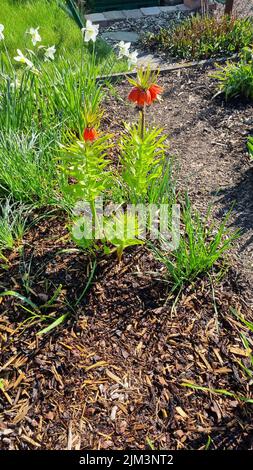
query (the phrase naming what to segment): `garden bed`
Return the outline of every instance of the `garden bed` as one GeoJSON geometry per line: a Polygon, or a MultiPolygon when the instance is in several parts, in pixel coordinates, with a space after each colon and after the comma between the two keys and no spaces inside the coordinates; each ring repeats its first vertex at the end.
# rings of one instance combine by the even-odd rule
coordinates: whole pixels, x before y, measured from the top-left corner
{"type": "MultiPolygon", "coordinates": [[[[251,385],[242,373],[239,361],[247,361],[240,334],[244,329],[233,313],[252,319],[251,305],[253,212],[252,207],[253,175],[246,148],[246,136],[252,132],[252,105],[238,101],[225,106],[222,97],[212,99],[215,91],[214,81],[210,76],[212,68],[174,72],[160,79],[165,91],[161,102],[148,112],[148,122],[163,126],[169,134],[178,174],[179,188],[188,190],[192,203],[204,214],[211,202],[217,223],[233,206],[231,214],[231,228],[241,228],[242,234],[232,254],[232,266],[218,284],[215,272],[183,290],[177,300],[168,293],[166,284],[161,281],[162,267],[145,247],[132,248],[124,254],[122,263],[118,264],[114,255],[98,258],[96,269],[94,263],[87,255],[76,253],[74,245],[68,240],[67,221],[64,214],[56,212],[36,225],[25,235],[23,249],[7,256],[10,269],[0,271],[0,291],[16,291],[30,298],[42,310],[58,287],[62,286],[52,304],[47,307],[46,314],[69,315],[65,323],[41,338],[35,334],[46,325],[34,317],[34,324],[25,324],[26,313],[20,306],[20,298],[0,297],[1,375],[8,384],[0,393],[0,432],[3,449],[146,449],[204,449],[253,449],[252,404],[211,390],[222,389],[233,395],[252,398],[251,385]],[[189,382],[210,390],[196,390],[184,384],[189,382]],[[90,285],[85,294],[84,289],[90,279],[90,285]]],[[[127,97],[129,86],[124,83],[118,86],[116,97],[107,98],[103,127],[108,131],[118,131],[123,128],[123,121],[136,115],[134,108],[118,97],[127,97]],[[117,123],[110,120],[113,115],[118,115],[117,123]]]]}

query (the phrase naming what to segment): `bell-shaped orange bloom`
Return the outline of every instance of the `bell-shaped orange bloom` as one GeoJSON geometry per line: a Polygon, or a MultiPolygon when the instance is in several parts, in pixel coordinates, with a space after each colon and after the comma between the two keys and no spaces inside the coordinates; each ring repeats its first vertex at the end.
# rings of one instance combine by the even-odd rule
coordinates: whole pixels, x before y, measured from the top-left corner
{"type": "Polygon", "coordinates": [[[149,91],[150,90],[144,90],[140,88],[136,87],[134,87],[130,92],[128,96],[128,99],[133,102],[137,104],[138,106],[142,108],[145,104],[150,105],[152,102],[151,95],[149,91]]]}
{"type": "Polygon", "coordinates": [[[95,128],[91,127],[86,127],[88,128],[85,128],[83,133],[83,137],[85,141],[89,141],[91,142],[95,140],[98,136],[98,134],[95,128]]]}
{"type": "Polygon", "coordinates": [[[159,95],[163,92],[163,88],[156,84],[151,84],[151,85],[148,90],[150,93],[152,102],[157,99],[159,95]]]}

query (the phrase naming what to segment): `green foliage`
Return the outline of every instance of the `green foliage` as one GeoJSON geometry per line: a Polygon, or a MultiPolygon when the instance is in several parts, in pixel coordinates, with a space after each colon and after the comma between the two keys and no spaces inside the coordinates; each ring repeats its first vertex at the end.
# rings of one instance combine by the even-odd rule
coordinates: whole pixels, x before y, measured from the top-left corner
{"type": "MultiPolygon", "coordinates": [[[[79,68],[81,60],[81,51],[82,37],[80,29],[81,24],[76,24],[77,19],[72,17],[65,11],[60,6],[64,0],[29,0],[18,0],[14,2],[13,0],[1,0],[0,19],[0,23],[5,26],[4,33],[6,47],[11,58],[17,55],[17,48],[26,54],[28,49],[37,52],[39,45],[47,47],[55,45],[56,49],[55,59],[58,65],[64,64],[67,60],[73,68],[79,68]],[[35,28],[39,27],[39,32],[43,40],[34,47],[31,41],[31,35],[26,33],[31,27],[35,28]]],[[[127,65],[125,60],[117,60],[112,48],[101,39],[97,39],[96,44],[96,58],[97,66],[109,74],[112,67],[112,60],[114,72],[118,72],[127,70],[127,65]]],[[[86,44],[84,51],[84,55],[87,62],[92,52],[86,44]]],[[[0,54],[4,50],[2,42],[0,42],[0,54]]],[[[47,68],[51,68],[51,63],[48,63],[47,68]]]]}
{"type": "Polygon", "coordinates": [[[185,59],[206,59],[212,57],[227,55],[231,55],[242,50],[242,48],[250,45],[253,41],[253,23],[251,19],[247,19],[235,18],[227,15],[222,17],[207,17],[195,16],[188,18],[178,25],[170,29],[161,29],[158,34],[150,33],[144,36],[143,40],[144,44],[150,47],[165,51],[174,56],[185,59]]]}
{"type": "Polygon", "coordinates": [[[166,135],[161,134],[162,130],[157,128],[149,130],[145,128],[143,139],[141,135],[140,125],[134,125],[127,129],[127,133],[123,136],[120,148],[120,162],[122,165],[122,178],[125,185],[126,193],[126,199],[132,203],[157,202],[162,199],[168,188],[170,181],[166,180],[169,175],[169,165],[167,162],[167,151],[169,147],[166,143],[166,135]]]}
{"type": "Polygon", "coordinates": [[[213,75],[219,82],[218,87],[219,91],[225,94],[226,99],[229,99],[237,97],[243,97],[247,99],[253,100],[253,58],[252,60],[253,49],[245,48],[241,54],[240,59],[238,63],[229,62],[224,66],[218,68],[217,72],[213,75]]]}
{"type": "Polygon", "coordinates": [[[22,240],[25,231],[27,226],[28,221],[29,209],[22,204],[18,204],[12,203],[7,199],[6,201],[2,202],[0,210],[0,259],[1,257],[1,253],[6,249],[13,249],[14,245],[22,240]]]}
{"type": "Polygon", "coordinates": [[[10,131],[8,132],[0,131],[0,190],[3,195],[10,194],[17,201],[33,203],[40,205],[49,204],[58,201],[59,191],[64,176],[56,172],[57,166],[55,160],[51,157],[57,142],[53,142],[57,135],[54,130],[49,129],[47,133],[40,133],[36,134],[31,132],[27,134],[20,132],[10,131]]]}
{"type": "Polygon", "coordinates": [[[97,213],[91,207],[90,212],[92,217],[86,216],[74,217],[72,221],[72,238],[79,247],[90,252],[104,252],[104,254],[110,254],[115,248],[118,259],[120,262],[124,251],[127,247],[145,244],[143,240],[141,240],[142,231],[136,214],[129,212],[131,211],[124,212],[120,207],[118,212],[98,217],[97,213]],[[111,250],[111,246],[115,247],[111,250]]]}
{"type": "Polygon", "coordinates": [[[0,128],[6,130],[24,128],[29,121],[29,124],[32,116],[36,119],[36,106],[33,93],[35,76],[24,69],[21,79],[19,80],[15,74],[13,75],[4,74],[0,75],[0,84],[1,88],[0,103],[0,128]]]}
{"type": "Polygon", "coordinates": [[[105,135],[100,137],[92,142],[87,142],[78,140],[67,146],[61,148],[61,159],[62,161],[61,168],[68,182],[64,188],[64,190],[71,195],[73,201],[78,202],[80,199],[90,203],[94,203],[95,199],[102,195],[112,187],[112,173],[107,169],[111,161],[107,158],[107,152],[110,146],[109,136],[105,135]]]}
{"type": "Polygon", "coordinates": [[[61,66],[54,64],[49,71],[40,77],[40,100],[45,103],[40,105],[42,119],[46,124],[51,121],[59,122],[59,118],[63,122],[65,127],[77,133],[79,138],[83,131],[85,120],[85,109],[92,113],[99,113],[104,96],[103,83],[98,83],[97,78],[99,70],[92,56],[88,61],[84,59],[80,67],[73,71],[70,63],[66,61],[61,66]]]}
{"type": "Polygon", "coordinates": [[[184,232],[180,238],[179,245],[177,249],[169,253],[160,248],[152,245],[151,247],[158,260],[163,263],[167,271],[168,281],[172,283],[172,290],[181,288],[186,284],[191,282],[211,269],[220,258],[230,249],[233,242],[239,235],[238,231],[231,233],[226,227],[228,219],[230,214],[227,215],[216,230],[213,223],[208,224],[208,216],[204,221],[196,210],[194,212],[187,196],[182,209],[182,223],[184,227],[184,232]]]}
{"type": "Polygon", "coordinates": [[[251,135],[248,139],[248,143],[247,144],[251,159],[253,159],[253,138],[251,135]]]}
{"type": "Polygon", "coordinates": [[[59,57],[63,54],[67,54],[69,58],[74,57],[79,54],[80,46],[80,30],[73,21],[59,6],[58,1],[54,0],[29,0],[25,2],[21,0],[13,2],[12,0],[1,0],[0,21],[5,27],[5,39],[7,48],[11,57],[15,56],[17,48],[23,51],[27,48],[32,49],[34,48],[31,42],[31,36],[25,33],[32,27],[40,27],[39,31],[42,38],[41,44],[48,46],[56,45],[57,55],[59,57]]]}
{"type": "Polygon", "coordinates": [[[128,212],[120,212],[120,214],[110,217],[108,220],[104,221],[104,228],[105,238],[106,242],[111,244],[116,247],[118,259],[120,261],[122,257],[123,251],[127,248],[131,246],[141,245],[145,242],[137,238],[141,236],[141,230],[138,221],[137,216],[128,212]]]}

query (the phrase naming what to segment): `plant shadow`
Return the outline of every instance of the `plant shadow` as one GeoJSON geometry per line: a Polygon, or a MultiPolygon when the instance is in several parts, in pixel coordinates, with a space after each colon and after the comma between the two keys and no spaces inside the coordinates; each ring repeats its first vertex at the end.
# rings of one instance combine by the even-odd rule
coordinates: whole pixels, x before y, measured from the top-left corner
{"type": "Polygon", "coordinates": [[[221,210],[217,213],[217,217],[222,218],[224,217],[224,212],[226,213],[231,210],[233,216],[230,223],[231,227],[239,229],[241,234],[243,235],[247,234],[247,238],[244,244],[240,247],[240,251],[243,251],[253,244],[253,200],[252,196],[253,192],[253,168],[251,167],[244,172],[240,181],[232,186],[221,189],[216,194],[218,197],[218,202],[221,206],[221,210]]]}

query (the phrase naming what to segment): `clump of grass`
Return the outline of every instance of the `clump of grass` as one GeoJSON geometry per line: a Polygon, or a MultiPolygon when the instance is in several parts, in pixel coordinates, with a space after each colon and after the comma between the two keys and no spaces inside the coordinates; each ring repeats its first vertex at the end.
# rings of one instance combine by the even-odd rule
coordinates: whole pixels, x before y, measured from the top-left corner
{"type": "Polygon", "coordinates": [[[178,247],[173,251],[167,252],[162,248],[152,245],[151,246],[156,258],[163,264],[166,269],[166,275],[168,282],[172,283],[172,291],[182,288],[185,285],[194,281],[202,275],[210,271],[213,266],[220,260],[231,247],[234,240],[240,236],[238,230],[232,233],[226,228],[228,220],[230,214],[228,213],[218,228],[216,230],[214,224],[209,222],[209,213],[204,221],[198,212],[193,210],[187,196],[186,200],[182,208],[182,215],[183,233],[181,234],[178,247]]]}
{"type": "Polygon", "coordinates": [[[188,18],[178,25],[169,29],[161,29],[158,34],[150,33],[143,37],[144,44],[150,47],[165,51],[174,56],[185,59],[204,59],[224,55],[231,55],[242,50],[242,48],[250,45],[253,40],[253,23],[251,19],[242,19],[226,15],[222,17],[206,17],[196,16],[188,18]]]}
{"type": "Polygon", "coordinates": [[[11,203],[9,199],[1,204],[0,217],[0,258],[3,251],[7,249],[13,249],[16,243],[21,242],[27,227],[28,219],[30,211],[28,207],[23,204],[11,203]]]}
{"type": "Polygon", "coordinates": [[[30,132],[27,134],[20,132],[11,131],[7,133],[2,131],[0,133],[0,192],[4,195],[11,195],[14,200],[27,203],[35,203],[39,206],[53,203],[57,201],[57,196],[63,175],[56,172],[56,159],[52,156],[57,142],[53,142],[56,137],[53,130],[49,130],[47,134],[30,132]]]}

